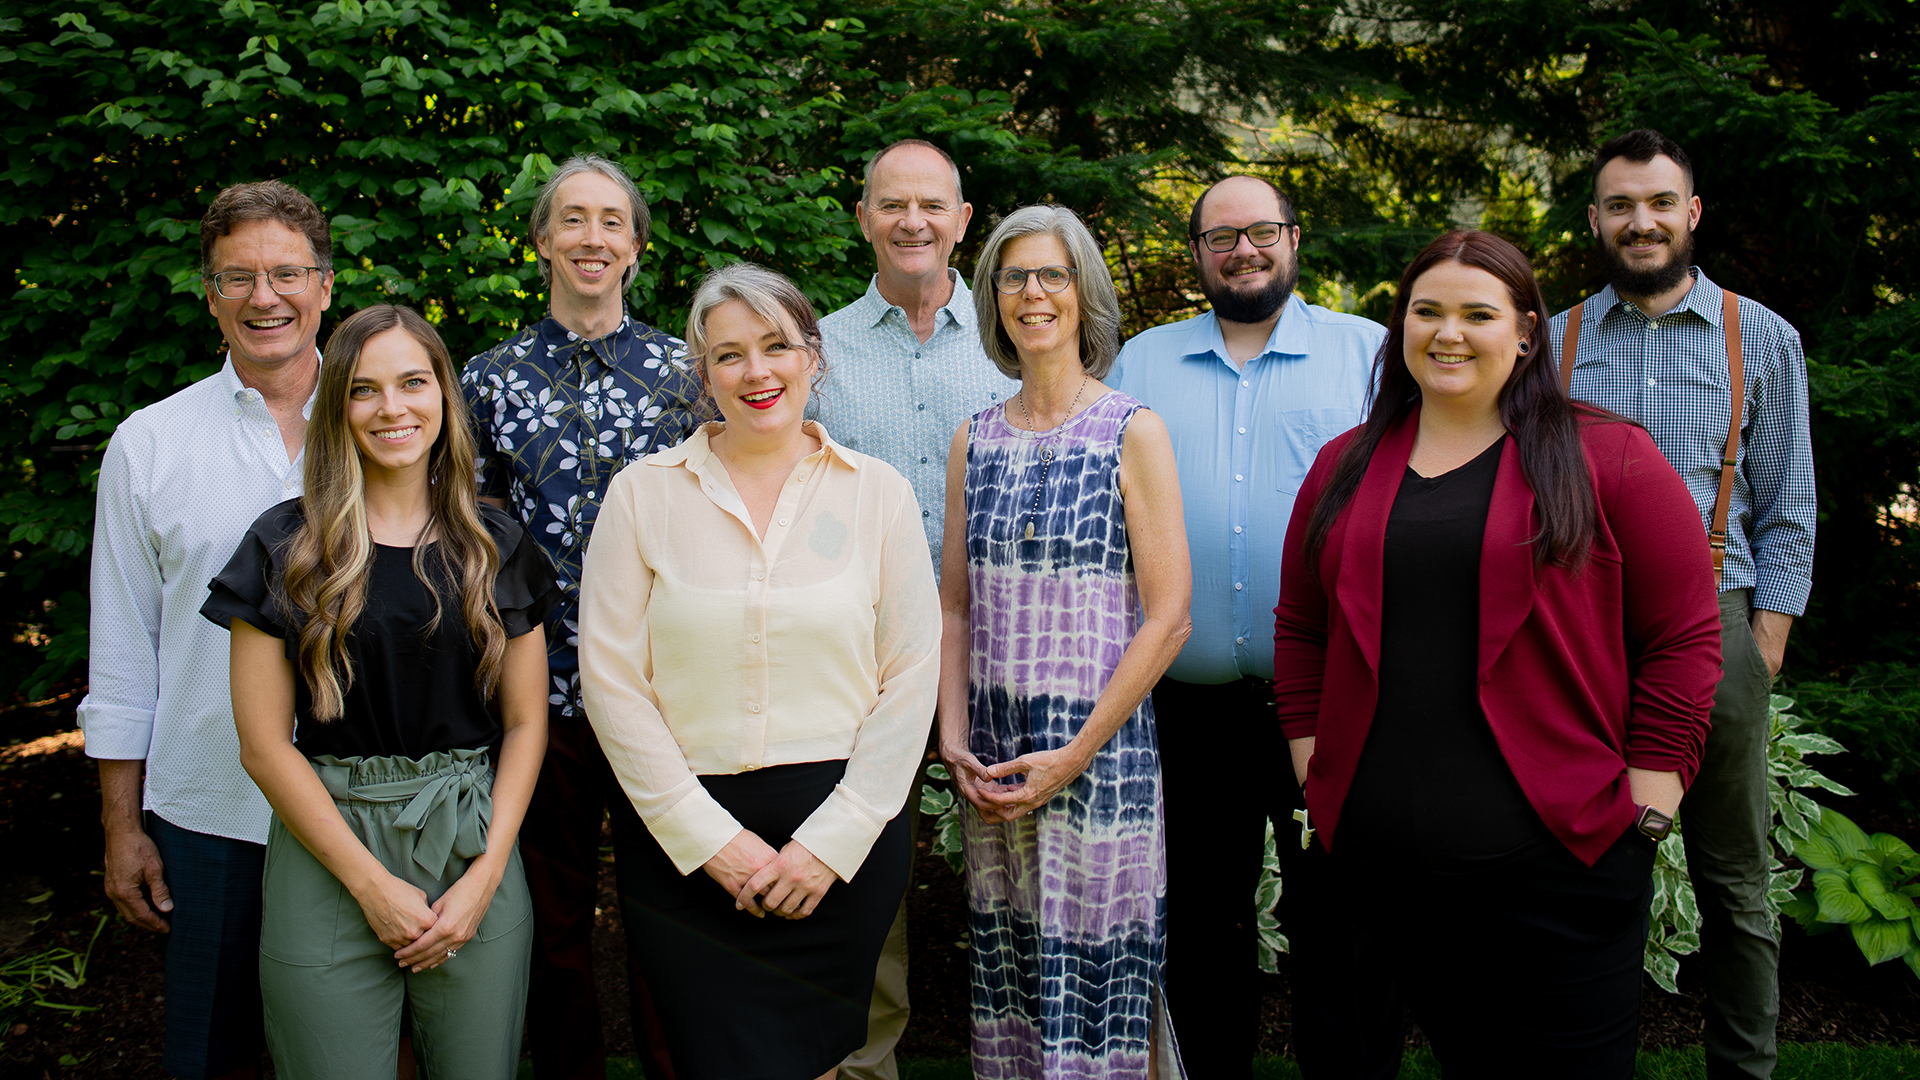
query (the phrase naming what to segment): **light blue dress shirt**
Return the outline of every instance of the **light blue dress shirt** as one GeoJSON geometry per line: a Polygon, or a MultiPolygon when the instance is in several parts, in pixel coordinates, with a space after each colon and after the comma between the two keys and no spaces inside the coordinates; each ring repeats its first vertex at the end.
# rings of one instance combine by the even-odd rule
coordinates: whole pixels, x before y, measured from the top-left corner
{"type": "Polygon", "coordinates": [[[1282,544],[1301,483],[1325,442],[1362,422],[1369,401],[1373,362],[1386,330],[1372,321],[1308,304],[1296,295],[1288,301],[1262,353],[1237,370],[1229,359],[1217,318],[1211,313],[1144,331],[1126,343],[1107,383],[1152,407],[1168,427],[1177,463],[1192,566],[1191,638],[1166,674],[1185,683],[1221,684],[1245,677],[1273,678],[1273,611],[1278,599],[1282,544]]]}
{"type": "Polygon", "coordinates": [[[908,479],[918,501],[937,577],[939,572],[944,513],[947,456],[955,430],[974,414],[1017,393],[1020,383],[1006,378],[982,351],[972,294],[956,271],[948,268],[954,295],[935,314],[935,331],[924,344],[913,333],[904,310],[880,296],[876,275],[863,297],[823,318],[820,324],[828,372],[808,405],[807,416],[818,420],[844,445],[885,461],[908,479]]]}

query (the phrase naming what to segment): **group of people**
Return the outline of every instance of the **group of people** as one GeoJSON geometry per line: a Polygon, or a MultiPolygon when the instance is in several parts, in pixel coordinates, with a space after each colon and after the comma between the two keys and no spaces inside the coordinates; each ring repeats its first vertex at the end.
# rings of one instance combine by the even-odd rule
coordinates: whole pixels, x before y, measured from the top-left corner
{"type": "Polygon", "coordinates": [[[892,1049],[907,1021],[905,911],[920,774],[932,743],[963,799],[976,1076],[1246,1078],[1258,1025],[1253,898],[1269,819],[1279,839],[1296,1057],[1308,1078],[1393,1076],[1411,1015],[1451,1074],[1625,1077],[1632,1071],[1654,848],[1680,820],[1704,921],[1709,1075],[1771,1075],[1777,947],[1767,909],[1767,689],[1809,589],[1814,520],[1804,363],[1795,331],[1763,306],[1718,289],[1690,259],[1701,207],[1684,150],[1643,129],[1599,148],[1590,220],[1611,284],[1566,314],[1550,314],[1524,254],[1486,231],[1450,231],[1407,266],[1386,328],[1295,296],[1300,228],[1291,201],[1264,178],[1229,176],[1194,203],[1189,248],[1209,312],[1120,341],[1120,300],[1097,242],[1069,208],[1029,205],[996,223],[969,280],[949,263],[972,218],[956,163],[932,143],[905,139],[869,158],[855,215],[877,264],[866,295],[825,317],[780,273],[738,262],[704,278],[681,340],[634,320],[624,302],[650,228],[645,201],[617,164],[585,154],[561,164],[535,200],[529,230],[550,314],[457,370],[431,323],[402,306],[358,310],[315,348],[333,284],[326,218],[297,190],[270,180],[221,191],[201,224],[204,292],[229,348],[224,369],[125,420],[101,465],[86,750],[100,760],[108,894],[132,923],[168,933],[165,1069],[189,1079],[254,1075],[263,1042],[285,1077],[513,1076],[525,1027],[537,1077],[605,1076],[590,949],[603,824],[610,824],[636,1037],[649,1078],[897,1078],[892,1049]]]}

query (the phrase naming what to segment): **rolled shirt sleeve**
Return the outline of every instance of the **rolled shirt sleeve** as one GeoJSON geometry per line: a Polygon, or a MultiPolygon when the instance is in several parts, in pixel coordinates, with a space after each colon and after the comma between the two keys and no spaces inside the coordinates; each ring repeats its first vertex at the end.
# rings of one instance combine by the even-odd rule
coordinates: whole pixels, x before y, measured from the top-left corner
{"type": "Polygon", "coordinates": [[[150,751],[159,692],[159,650],[163,587],[160,563],[147,525],[146,480],[142,467],[148,456],[129,453],[128,444],[139,436],[131,429],[113,437],[103,458],[97,492],[91,583],[88,692],[77,713],[89,757],[110,760],[144,760],[150,751]]]}

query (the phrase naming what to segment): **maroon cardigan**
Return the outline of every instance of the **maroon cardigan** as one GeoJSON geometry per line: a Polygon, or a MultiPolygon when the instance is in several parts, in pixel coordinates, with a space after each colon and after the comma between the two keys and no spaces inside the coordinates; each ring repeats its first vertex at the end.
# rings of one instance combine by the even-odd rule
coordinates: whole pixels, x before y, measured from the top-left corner
{"type": "MultiPolygon", "coordinates": [[[[1479,705],[1519,786],[1554,836],[1590,866],[1630,827],[1636,814],[1626,768],[1677,772],[1688,785],[1697,771],[1720,670],[1720,622],[1704,526],[1687,488],[1641,427],[1583,415],[1581,433],[1600,513],[1591,558],[1580,572],[1535,563],[1527,539],[1537,528],[1533,494],[1522,473],[1516,444],[1508,439],[1501,456],[1486,523],[1480,564],[1479,705]]],[[[1350,430],[1324,447],[1299,492],[1284,546],[1275,638],[1275,695],[1279,721],[1286,738],[1317,737],[1304,796],[1324,844],[1332,851],[1344,806],[1377,705],[1385,531],[1417,431],[1418,408],[1382,436],[1360,485],[1329,531],[1317,573],[1307,568],[1304,551],[1309,516],[1343,449],[1359,432],[1350,430]]]]}

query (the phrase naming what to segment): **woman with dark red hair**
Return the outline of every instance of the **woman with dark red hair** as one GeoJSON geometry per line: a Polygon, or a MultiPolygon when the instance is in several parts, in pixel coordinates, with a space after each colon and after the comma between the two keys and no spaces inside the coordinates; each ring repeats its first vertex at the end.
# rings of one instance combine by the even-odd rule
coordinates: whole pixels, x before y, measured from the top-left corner
{"type": "Polygon", "coordinates": [[[1449,1075],[1631,1076],[1653,859],[1698,764],[1720,666],[1715,589],[1702,522],[1684,485],[1641,427],[1570,399],[1561,390],[1546,334],[1548,312],[1528,261],[1510,242],[1466,229],[1440,237],[1406,268],[1376,366],[1378,391],[1366,423],[1326,446],[1301,489],[1284,551],[1276,631],[1276,704],[1314,826],[1349,888],[1363,957],[1392,969],[1449,1075]]]}

